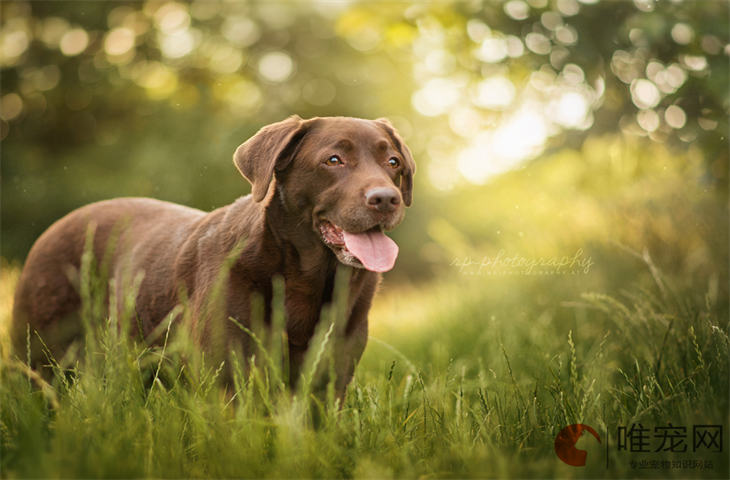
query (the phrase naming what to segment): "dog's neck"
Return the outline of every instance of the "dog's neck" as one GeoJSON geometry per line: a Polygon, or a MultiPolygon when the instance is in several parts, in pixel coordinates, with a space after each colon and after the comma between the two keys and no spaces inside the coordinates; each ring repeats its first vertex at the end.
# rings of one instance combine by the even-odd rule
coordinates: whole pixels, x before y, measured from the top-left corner
{"type": "Polygon", "coordinates": [[[320,236],[312,229],[312,221],[305,208],[301,211],[295,211],[285,203],[280,191],[277,189],[261,202],[255,205],[260,209],[259,217],[266,237],[271,239],[283,256],[293,256],[296,263],[304,276],[315,275],[322,277],[333,273],[339,263],[334,254],[323,242],[320,236]]]}

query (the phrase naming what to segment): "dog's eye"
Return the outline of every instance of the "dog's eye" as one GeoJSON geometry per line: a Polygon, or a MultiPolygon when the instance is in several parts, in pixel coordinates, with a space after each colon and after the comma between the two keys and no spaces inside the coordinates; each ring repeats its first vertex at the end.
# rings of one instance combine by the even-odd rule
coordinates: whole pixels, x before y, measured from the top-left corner
{"type": "Polygon", "coordinates": [[[332,155],[327,159],[325,163],[329,166],[335,166],[342,165],[344,164],[340,157],[336,155],[332,155]]]}
{"type": "Polygon", "coordinates": [[[391,157],[388,161],[388,165],[392,168],[398,168],[400,165],[400,161],[395,157],[391,157]]]}

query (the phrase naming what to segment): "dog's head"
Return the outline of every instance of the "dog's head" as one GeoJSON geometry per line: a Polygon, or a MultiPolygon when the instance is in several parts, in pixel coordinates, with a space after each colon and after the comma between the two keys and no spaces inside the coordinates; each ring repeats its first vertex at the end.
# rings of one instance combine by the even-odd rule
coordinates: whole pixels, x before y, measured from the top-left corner
{"type": "Polygon", "coordinates": [[[276,196],[288,213],[297,217],[304,228],[309,228],[344,264],[375,271],[386,271],[392,268],[398,252],[398,246],[382,232],[396,227],[403,220],[405,206],[411,205],[415,166],[411,153],[391,124],[386,119],[370,120],[341,117],[316,118],[304,120],[298,117],[291,118],[265,127],[235,151],[234,162],[241,173],[252,185],[252,195],[255,202],[271,201],[276,196]]]}

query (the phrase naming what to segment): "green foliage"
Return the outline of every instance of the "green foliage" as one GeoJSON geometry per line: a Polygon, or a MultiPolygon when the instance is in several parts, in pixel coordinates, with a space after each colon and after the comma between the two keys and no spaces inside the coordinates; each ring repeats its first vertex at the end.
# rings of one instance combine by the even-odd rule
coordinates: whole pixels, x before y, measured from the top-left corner
{"type": "MultiPolygon", "coordinates": [[[[480,477],[521,477],[574,476],[576,472],[556,459],[552,445],[558,430],[571,423],[586,423],[615,440],[617,426],[640,422],[646,425],[722,423],[728,410],[728,349],[727,310],[709,295],[702,303],[674,286],[647,257],[643,265],[656,281],[650,290],[631,285],[618,297],[594,293],[567,304],[524,302],[548,288],[552,299],[565,297],[573,288],[570,281],[540,278],[532,282],[473,277],[455,298],[453,283],[443,281],[416,295],[387,296],[388,309],[377,310],[370,345],[341,409],[331,396],[314,397],[307,386],[292,393],[283,387],[275,337],[249,331],[258,346],[247,374],[235,355],[226,360],[234,365],[235,386],[224,389],[217,383],[223,366],[209,363],[186,338],[168,329],[158,347],[134,342],[104,316],[90,319],[94,334],[87,336],[86,352],[67,375],[58,369],[51,387],[17,359],[3,358],[0,400],[1,470],[6,477],[337,477],[350,478],[439,476],[480,477]]],[[[632,476],[628,454],[611,450],[611,466],[606,471],[603,447],[588,446],[589,464],[579,475],[632,476]]],[[[312,346],[309,372],[316,370],[336,336],[326,315],[312,346]]],[[[726,455],[706,456],[714,461],[713,477],[728,474],[726,455]]],[[[661,474],[686,477],[695,471],[666,469],[661,474]]]]}
{"type": "MultiPolygon", "coordinates": [[[[390,117],[405,136],[418,162],[415,210],[438,197],[439,190],[461,188],[471,183],[484,186],[484,172],[515,169],[547,149],[581,149],[588,140],[608,133],[673,146],[679,157],[691,145],[701,150],[704,182],[726,193],[727,159],[725,132],[727,128],[727,2],[576,1],[516,0],[509,2],[232,2],[198,1],[186,4],[153,0],[142,2],[2,2],[3,86],[0,119],[2,150],[3,258],[21,259],[39,234],[55,220],[80,205],[115,196],[152,196],[208,210],[229,203],[249,188],[229,163],[233,149],[262,126],[292,114],[390,117]]],[[[426,230],[426,212],[410,221],[415,233],[426,230]]],[[[410,259],[409,271],[425,259],[410,259]]]]}

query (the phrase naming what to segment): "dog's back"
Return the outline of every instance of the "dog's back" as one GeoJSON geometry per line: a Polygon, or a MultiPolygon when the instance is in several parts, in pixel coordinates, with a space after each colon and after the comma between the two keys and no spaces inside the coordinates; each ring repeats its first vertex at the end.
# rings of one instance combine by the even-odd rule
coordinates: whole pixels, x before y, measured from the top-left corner
{"type": "Polygon", "coordinates": [[[46,361],[46,354],[61,355],[71,342],[80,336],[82,326],[78,314],[80,304],[79,281],[82,259],[88,241],[93,240],[89,251],[97,263],[106,262],[111,272],[122,265],[115,251],[117,244],[133,237],[136,242],[144,243],[144,238],[159,238],[159,231],[167,231],[168,244],[161,244],[153,253],[158,258],[171,254],[179,245],[170,244],[184,241],[191,226],[205,214],[201,211],[166,202],[145,198],[120,198],[90,204],[74,211],[57,221],[35,242],[28,255],[18,283],[14,301],[11,335],[14,352],[21,360],[28,357],[28,341],[31,347],[30,357],[32,367],[46,361]],[[168,235],[171,230],[178,230],[180,235],[168,235]],[[51,352],[44,352],[43,342],[51,352]]]}

